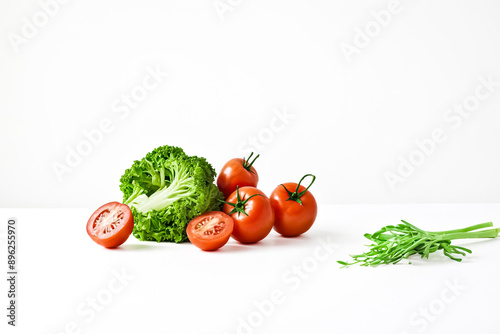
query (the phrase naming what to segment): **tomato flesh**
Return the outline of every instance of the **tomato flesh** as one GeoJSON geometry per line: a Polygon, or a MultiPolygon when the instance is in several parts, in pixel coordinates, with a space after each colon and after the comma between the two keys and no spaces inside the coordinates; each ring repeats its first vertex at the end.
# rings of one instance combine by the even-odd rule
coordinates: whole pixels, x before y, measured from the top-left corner
{"type": "Polygon", "coordinates": [[[87,233],[96,243],[107,248],[114,248],[119,246],[125,242],[133,231],[134,221],[130,208],[126,205],[118,202],[111,202],[102,206],[95,211],[89,219],[87,223],[87,233]]]}
{"type": "MultiPolygon", "coordinates": [[[[286,190],[280,185],[272,193],[270,197],[271,204],[275,213],[275,222],[273,227],[275,231],[286,237],[294,237],[304,233],[309,230],[315,221],[317,214],[317,204],[315,198],[308,189],[300,198],[302,205],[296,201],[292,200],[287,200],[289,196],[286,190]]],[[[284,183],[283,185],[291,192],[295,191],[298,183],[284,183]]],[[[298,191],[301,192],[305,190],[305,187],[301,185],[298,191]]]]}
{"type": "Polygon", "coordinates": [[[187,230],[187,234],[190,241],[192,243],[199,248],[206,251],[212,251],[220,248],[227,243],[233,230],[234,223],[232,218],[224,213],[219,211],[211,211],[194,218],[188,225],[187,230]]]}

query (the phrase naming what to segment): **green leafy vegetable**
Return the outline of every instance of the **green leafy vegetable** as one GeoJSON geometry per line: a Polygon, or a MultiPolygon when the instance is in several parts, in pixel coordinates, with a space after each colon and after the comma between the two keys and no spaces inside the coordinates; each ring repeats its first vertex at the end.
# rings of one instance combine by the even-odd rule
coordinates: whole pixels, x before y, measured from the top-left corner
{"type": "Polygon", "coordinates": [[[134,218],[134,226],[133,235],[140,240],[147,240],[183,242],[187,240],[186,227],[191,219],[207,211],[221,211],[223,196],[214,183],[216,172],[204,158],[193,156],[187,156],[181,148],[169,146],[163,146],[155,149],[142,159],[134,162],[131,168],[127,169],[121,179],[120,188],[124,196],[124,203],[131,207],[134,218]]]}
{"type": "Polygon", "coordinates": [[[405,221],[401,221],[404,223],[395,226],[389,225],[372,234],[365,234],[366,238],[373,242],[370,246],[369,251],[359,255],[351,255],[354,262],[336,261],[344,267],[360,263],[361,266],[375,266],[381,264],[395,264],[413,255],[418,254],[423,258],[428,258],[429,254],[443,249],[443,254],[453,260],[460,262],[462,259],[453,255],[458,255],[465,256],[467,252],[471,254],[471,250],[463,247],[452,245],[450,240],[474,238],[496,238],[500,232],[500,228],[495,228],[478,231],[478,230],[493,226],[492,222],[474,225],[466,228],[439,232],[430,232],[422,230],[405,221]]]}

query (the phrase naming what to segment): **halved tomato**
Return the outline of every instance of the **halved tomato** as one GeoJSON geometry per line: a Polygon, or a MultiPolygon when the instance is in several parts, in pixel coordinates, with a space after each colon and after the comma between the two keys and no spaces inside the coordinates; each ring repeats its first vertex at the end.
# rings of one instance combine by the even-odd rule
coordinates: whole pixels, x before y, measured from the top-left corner
{"type": "Polygon", "coordinates": [[[95,211],[89,219],[87,223],[87,233],[96,243],[107,248],[113,248],[119,246],[125,242],[133,231],[134,222],[131,210],[127,205],[117,202],[111,202],[102,206],[95,211]]]}
{"type": "Polygon", "coordinates": [[[219,211],[211,211],[198,216],[191,220],[187,227],[187,234],[190,241],[192,243],[199,248],[206,251],[213,251],[225,245],[229,239],[233,231],[234,222],[232,218],[224,213],[219,211]]]}

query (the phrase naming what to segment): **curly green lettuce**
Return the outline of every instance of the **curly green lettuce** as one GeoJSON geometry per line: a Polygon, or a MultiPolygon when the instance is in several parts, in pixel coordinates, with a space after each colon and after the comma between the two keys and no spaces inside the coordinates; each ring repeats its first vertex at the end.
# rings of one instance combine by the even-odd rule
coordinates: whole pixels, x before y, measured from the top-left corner
{"type": "Polygon", "coordinates": [[[161,146],[149,153],[141,160],[134,161],[133,165],[126,170],[120,181],[120,188],[123,193],[124,203],[130,206],[134,217],[134,226],[133,235],[141,241],[168,241],[177,243],[187,241],[186,227],[191,219],[208,211],[221,210],[223,204],[220,200],[224,199],[222,194],[214,183],[216,173],[212,166],[204,158],[195,156],[187,156],[181,148],[169,146],[161,146]]]}

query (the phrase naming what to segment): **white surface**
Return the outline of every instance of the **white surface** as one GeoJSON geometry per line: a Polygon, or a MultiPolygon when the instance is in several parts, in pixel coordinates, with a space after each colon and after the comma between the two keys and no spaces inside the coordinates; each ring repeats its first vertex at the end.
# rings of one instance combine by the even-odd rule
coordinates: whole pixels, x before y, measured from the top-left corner
{"type": "Polygon", "coordinates": [[[400,10],[378,34],[348,62],[341,50],[342,43],[353,43],[357,31],[375,22],[371,13],[386,10],[391,0],[364,1],[206,0],[104,0],[66,1],[50,21],[15,52],[8,37],[22,32],[24,18],[31,19],[48,0],[0,1],[0,165],[1,207],[90,207],[121,198],[117,181],[127,167],[157,146],[168,144],[183,147],[188,154],[204,156],[219,170],[228,159],[243,156],[252,137],[266,136],[276,117],[272,109],[286,107],[293,116],[256,148],[263,155],[256,165],[261,177],[261,186],[266,193],[282,181],[297,180],[308,172],[319,176],[314,192],[321,203],[437,203],[498,202],[499,187],[500,93],[498,86],[457,129],[444,119],[448,109],[474,93],[480,77],[491,75],[500,81],[500,2],[492,0],[470,1],[462,0],[428,1],[401,0],[400,10]],[[399,155],[407,158],[417,148],[415,141],[429,137],[437,126],[446,130],[447,139],[393,193],[384,178],[384,172],[397,170],[399,155]],[[51,166],[55,162],[64,163],[68,150],[85,141],[84,131],[90,131],[109,118],[114,128],[59,183],[51,166]],[[170,73],[128,116],[113,112],[113,103],[142,83],[148,66],[170,73]],[[213,3],[231,4],[222,21],[213,3]]]}
{"type": "MultiPolygon", "coordinates": [[[[439,230],[461,227],[489,221],[500,223],[500,205],[349,205],[345,206],[320,206],[317,222],[305,236],[287,240],[274,233],[258,244],[245,246],[232,241],[218,252],[203,252],[190,244],[163,244],[140,242],[131,237],[121,249],[108,250],[94,244],[85,232],[85,224],[93,209],[0,209],[1,225],[10,215],[19,219],[19,292],[19,328],[6,330],[5,319],[2,315],[2,333],[60,333],[68,323],[75,321],[83,333],[229,333],[237,333],[239,317],[246,319],[255,312],[254,302],[269,299],[273,290],[283,291],[285,298],[253,333],[396,333],[498,333],[499,274],[500,240],[459,242],[472,248],[473,253],[460,264],[434,254],[428,262],[412,259],[413,265],[382,266],[375,268],[354,267],[342,270],[335,261],[364,250],[363,234],[405,219],[424,229],[439,230]],[[103,292],[113,277],[112,270],[124,271],[135,277],[121,292],[114,294],[110,303],[89,322],[77,312],[78,305],[103,292]],[[311,265],[320,241],[332,239],[337,245],[332,254],[321,253],[317,268],[301,281],[297,289],[282,277],[294,266],[311,265]],[[409,321],[414,314],[439,305],[445,305],[424,330],[409,321]],[[460,285],[457,295],[448,289],[448,283],[460,285]]],[[[1,281],[2,305],[5,300],[5,281],[1,281]]],[[[4,260],[5,240],[1,242],[2,269],[4,260]]]]}

